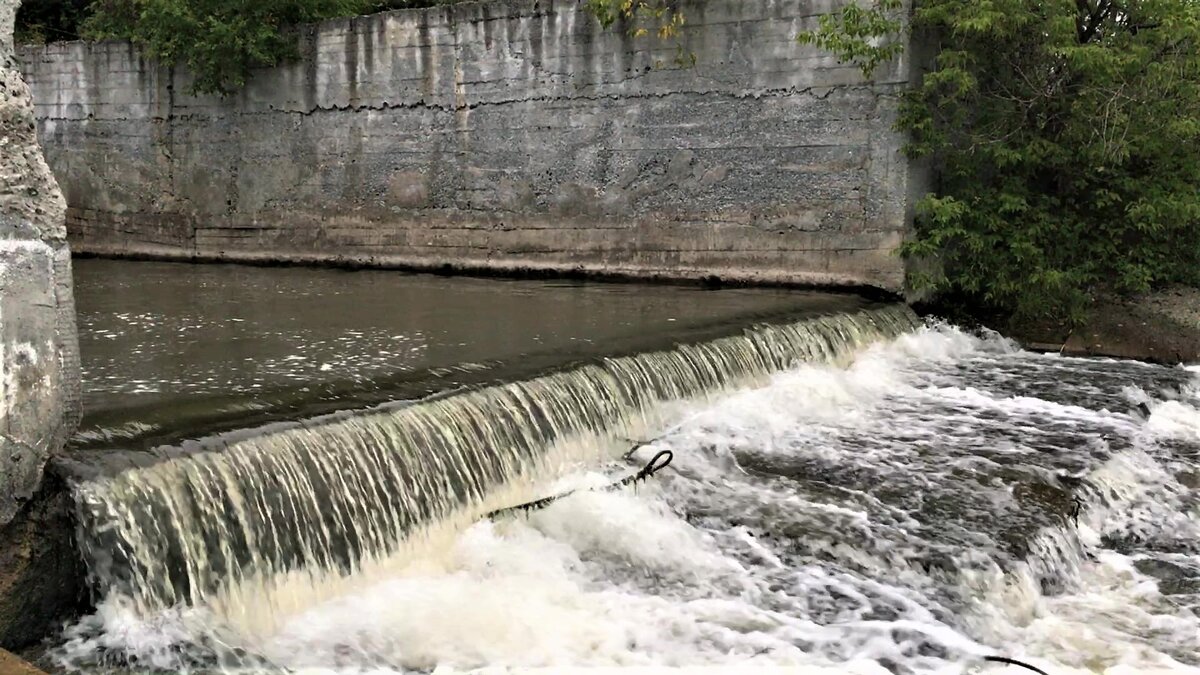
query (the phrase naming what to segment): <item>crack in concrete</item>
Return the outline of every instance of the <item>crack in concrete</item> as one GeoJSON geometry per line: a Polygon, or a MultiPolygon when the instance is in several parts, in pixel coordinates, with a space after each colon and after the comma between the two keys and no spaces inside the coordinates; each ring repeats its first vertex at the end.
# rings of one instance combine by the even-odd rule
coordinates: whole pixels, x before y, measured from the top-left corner
{"type": "Polygon", "coordinates": [[[899,94],[879,91],[878,85],[832,85],[800,87],[767,88],[737,92],[714,90],[691,90],[687,91],[616,93],[595,95],[518,97],[488,101],[481,101],[459,105],[440,105],[422,100],[405,103],[353,104],[310,107],[306,111],[272,107],[266,110],[241,110],[233,111],[218,109],[218,114],[210,114],[182,112],[168,116],[120,117],[98,117],[93,112],[83,117],[73,117],[44,115],[36,117],[40,121],[66,122],[89,121],[122,122],[143,121],[158,123],[229,116],[293,115],[302,117],[328,113],[420,109],[448,113],[453,113],[487,107],[495,107],[528,103],[550,103],[584,101],[613,101],[662,99],[678,96],[708,98],[719,96],[736,100],[808,96],[816,100],[827,100],[834,92],[866,91],[877,97],[897,98],[899,94]]]}

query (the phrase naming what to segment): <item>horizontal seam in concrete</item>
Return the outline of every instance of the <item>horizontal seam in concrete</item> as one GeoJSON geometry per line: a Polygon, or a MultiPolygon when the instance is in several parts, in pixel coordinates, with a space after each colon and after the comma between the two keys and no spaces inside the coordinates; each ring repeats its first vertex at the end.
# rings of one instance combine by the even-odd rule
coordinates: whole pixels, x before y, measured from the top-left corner
{"type": "MultiPolygon", "coordinates": [[[[693,96],[705,98],[717,95],[738,100],[768,98],[783,98],[802,95],[825,101],[834,91],[868,91],[878,98],[886,95],[873,86],[859,85],[833,85],[763,89],[740,92],[690,90],[692,91],[620,93],[572,96],[540,96],[476,102],[453,106],[439,105],[422,100],[406,103],[384,103],[360,105],[349,104],[342,106],[317,106],[304,110],[281,108],[270,108],[266,110],[249,110],[229,111],[222,108],[214,108],[221,113],[218,117],[226,117],[231,113],[236,116],[283,115],[309,116],[324,113],[422,109],[449,113],[485,107],[536,103],[590,101],[617,101],[645,99],[660,99],[678,96],[693,96]]],[[[152,122],[184,121],[201,117],[196,113],[188,113],[184,106],[181,112],[165,116],[154,115],[131,117],[96,117],[92,114],[82,117],[67,117],[39,116],[38,121],[88,121],[93,120],[127,122],[131,121],[152,122]]]]}

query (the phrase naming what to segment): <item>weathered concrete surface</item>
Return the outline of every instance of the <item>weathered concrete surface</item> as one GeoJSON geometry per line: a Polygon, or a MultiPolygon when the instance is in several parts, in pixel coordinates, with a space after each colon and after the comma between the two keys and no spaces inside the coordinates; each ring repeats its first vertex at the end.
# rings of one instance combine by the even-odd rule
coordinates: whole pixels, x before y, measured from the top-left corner
{"type": "Polygon", "coordinates": [[[720,277],[752,281],[871,285],[894,290],[902,286],[903,262],[892,253],[903,237],[920,176],[899,153],[902,140],[893,130],[898,92],[914,71],[907,56],[889,66],[868,86],[855,69],[793,39],[842,0],[709,0],[683,3],[682,48],[697,58],[694,68],[676,67],[674,45],[601,29],[576,0],[504,0],[398,12],[327,22],[300,33],[300,62],[256,73],[245,90],[227,99],[189,95],[189,75],[142,58],[128,43],[62,43],[23,50],[21,55],[35,98],[40,135],[67,198],[69,234],[76,251],[192,258],[345,262],[429,268],[578,271],[645,277],[720,277]]]}
{"type": "Polygon", "coordinates": [[[46,574],[72,556],[69,549],[70,529],[64,525],[66,495],[49,492],[41,479],[48,457],[62,446],[78,418],[78,362],[69,256],[64,225],[65,203],[38,147],[29,92],[18,71],[11,40],[17,0],[0,0],[0,647],[20,646],[46,625],[60,608],[53,599],[40,596],[38,588],[46,574]]]}

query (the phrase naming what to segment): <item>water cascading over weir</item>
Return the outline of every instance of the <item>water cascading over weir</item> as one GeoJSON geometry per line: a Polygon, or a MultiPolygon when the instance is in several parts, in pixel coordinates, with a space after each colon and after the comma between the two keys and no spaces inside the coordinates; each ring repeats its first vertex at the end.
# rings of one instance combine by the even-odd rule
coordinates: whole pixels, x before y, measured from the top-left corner
{"type": "Polygon", "coordinates": [[[259,611],[280,602],[279,589],[289,581],[351,577],[395,554],[413,534],[430,523],[458,518],[467,523],[491,509],[536,493],[528,486],[564,467],[611,459],[619,437],[658,432],[672,421],[670,403],[708,397],[733,387],[761,382],[771,374],[804,362],[839,361],[868,345],[913,329],[919,321],[907,307],[898,305],[747,328],[738,334],[666,350],[605,359],[522,381],[449,393],[401,406],[333,418],[233,442],[220,451],[176,452],[174,458],[80,481],[74,487],[80,512],[80,543],[98,593],[149,612],[175,606],[221,607],[225,613],[259,611]]]}

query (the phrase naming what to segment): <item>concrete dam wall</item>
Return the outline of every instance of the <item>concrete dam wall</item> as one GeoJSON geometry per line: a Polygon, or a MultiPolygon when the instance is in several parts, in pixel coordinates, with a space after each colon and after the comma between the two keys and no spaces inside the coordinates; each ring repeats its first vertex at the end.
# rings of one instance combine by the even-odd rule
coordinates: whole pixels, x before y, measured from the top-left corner
{"type": "Polygon", "coordinates": [[[903,263],[895,253],[923,179],[901,154],[902,138],[893,130],[898,94],[913,74],[908,56],[888,66],[867,84],[857,70],[793,39],[838,3],[830,0],[710,0],[682,4],[687,21],[678,44],[695,64],[679,65],[676,44],[604,29],[573,0],[516,0],[411,10],[326,22],[299,31],[300,60],[255,73],[245,90],[225,98],[191,95],[189,73],[159,65],[124,43],[59,43],[20,51],[35,102],[39,137],[68,202],[67,226],[73,250],[91,253],[257,261],[311,261],[422,268],[573,271],[642,277],[698,278],[711,275],[744,281],[902,287],[903,263]]]}

